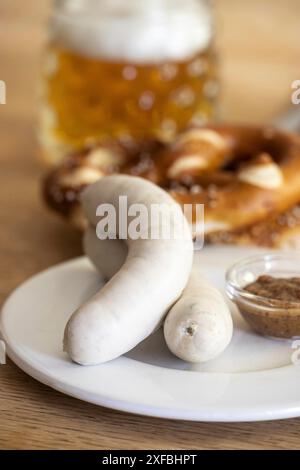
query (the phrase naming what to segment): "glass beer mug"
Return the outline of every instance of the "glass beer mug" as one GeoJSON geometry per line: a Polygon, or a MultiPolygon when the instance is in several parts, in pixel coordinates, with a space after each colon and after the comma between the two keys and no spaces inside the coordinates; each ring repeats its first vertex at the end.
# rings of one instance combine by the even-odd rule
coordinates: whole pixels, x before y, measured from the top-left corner
{"type": "Polygon", "coordinates": [[[156,140],[168,141],[189,124],[202,124],[214,118],[215,106],[218,90],[215,55],[212,40],[212,19],[211,4],[209,0],[56,0],[49,28],[50,33],[43,66],[41,110],[40,141],[45,160],[51,164],[57,163],[68,154],[103,141],[115,139],[127,144],[156,140]]]}

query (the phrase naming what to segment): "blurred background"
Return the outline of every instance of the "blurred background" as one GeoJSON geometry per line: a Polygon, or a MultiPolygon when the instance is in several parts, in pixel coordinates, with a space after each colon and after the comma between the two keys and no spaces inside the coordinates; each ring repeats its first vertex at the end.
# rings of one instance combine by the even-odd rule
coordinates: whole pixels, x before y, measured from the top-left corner
{"type": "MultiPolygon", "coordinates": [[[[0,79],[5,81],[7,86],[7,105],[0,105],[0,149],[1,169],[0,176],[1,218],[0,244],[2,252],[1,269],[6,280],[2,290],[3,296],[26,277],[42,268],[80,253],[80,236],[45,210],[39,196],[39,183],[43,170],[37,158],[37,146],[35,134],[37,104],[36,95],[42,52],[46,34],[46,25],[50,4],[49,0],[0,0],[0,79]],[[17,263],[22,258],[22,264],[17,263]]],[[[299,32],[300,0],[215,0],[215,6],[218,54],[220,58],[221,95],[220,99],[221,115],[224,120],[239,122],[268,122],[289,108],[291,99],[291,82],[299,78],[300,51],[299,32]]]]}
{"type": "MultiPolygon", "coordinates": [[[[264,121],[279,113],[289,104],[291,81],[299,78],[300,49],[299,37],[300,0],[253,0],[249,1],[231,0],[215,0],[215,7],[217,23],[217,47],[221,59],[222,105],[224,118],[241,121],[264,121]]],[[[51,2],[47,0],[27,0],[23,2],[16,0],[0,0],[0,67],[1,79],[6,81],[8,89],[8,103],[6,108],[1,108],[1,119],[19,118],[29,120],[35,113],[35,85],[42,47],[45,41],[46,22],[51,2]]]]}

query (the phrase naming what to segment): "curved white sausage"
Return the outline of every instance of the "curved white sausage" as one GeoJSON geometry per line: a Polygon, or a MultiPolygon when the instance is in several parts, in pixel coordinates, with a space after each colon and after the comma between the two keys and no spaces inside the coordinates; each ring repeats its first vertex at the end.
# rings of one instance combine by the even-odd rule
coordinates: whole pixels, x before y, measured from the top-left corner
{"type": "MultiPolygon", "coordinates": [[[[96,210],[101,203],[111,203],[116,209],[118,219],[119,211],[119,195],[128,196],[128,207],[135,203],[143,203],[149,212],[152,204],[165,204],[170,211],[175,211],[177,216],[172,223],[175,236],[171,239],[154,240],[150,239],[126,240],[128,248],[128,255],[124,264],[115,276],[92,298],[72,315],[65,329],[64,348],[74,362],[84,365],[99,364],[116,358],[130,350],[153,332],[182,292],[187,282],[191,270],[193,255],[193,245],[190,229],[181,209],[167,193],[150,182],[140,178],[122,175],[114,175],[103,178],[83,191],[82,202],[85,213],[91,224],[96,225],[98,221],[96,210]],[[185,229],[183,234],[183,224],[185,229]]],[[[154,227],[150,220],[150,229],[154,227]]]]}
{"type": "MultiPolygon", "coordinates": [[[[178,357],[189,362],[201,363],[213,359],[223,352],[231,341],[233,330],[233,325],[230,310],[222,294],[202,277],[194,265],[187,285],[180,298],[171,309],[165,320],[164,333],[168,348],[178,357]]],[[[109,280],[122,266],[127,256],[127,248],[123,241],[117,240],[106,240],[102,241],[98,239],[94,227],[89,227],[86,232],[84,239],[84,251],[100,272],[109,280]]]]}

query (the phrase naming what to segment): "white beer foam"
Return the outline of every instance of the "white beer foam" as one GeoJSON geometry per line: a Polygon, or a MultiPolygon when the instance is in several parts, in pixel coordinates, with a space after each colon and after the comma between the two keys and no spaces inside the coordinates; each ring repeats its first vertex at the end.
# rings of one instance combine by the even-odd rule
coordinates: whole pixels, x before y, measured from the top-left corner
{"type": "Polygon", "coordinates": [[[211,18],[209,8],[197,0],[104,0],[92,0],[88,2],[81,0],[72,0],[64,3],[64,8],[60,8],[52,24],[52,39],[64,47],[83,55],[98,58],[136,63],[150,63],[164,61],[178,61],[188,59],[208,46],[211,39],[211,18]]]}

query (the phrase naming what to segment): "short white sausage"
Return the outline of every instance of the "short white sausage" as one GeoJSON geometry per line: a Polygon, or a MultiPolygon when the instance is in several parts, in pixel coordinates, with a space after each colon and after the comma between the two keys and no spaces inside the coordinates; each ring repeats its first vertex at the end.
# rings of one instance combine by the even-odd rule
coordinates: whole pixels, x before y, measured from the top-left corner
{"type": "Polygon", "coordinates": [[[171,352],[181,359],[189,362],[196,363],[206,362],[215,358],[223,352],[229,344],[232,338],[233,330],[233,323],[229,307],[221,293],[213,286],[201,277],[200,273],[194,267],[187,285],[181,297],[175,304],[168,314],[164,324],[164,334],[166,342],[171,352]]]}

